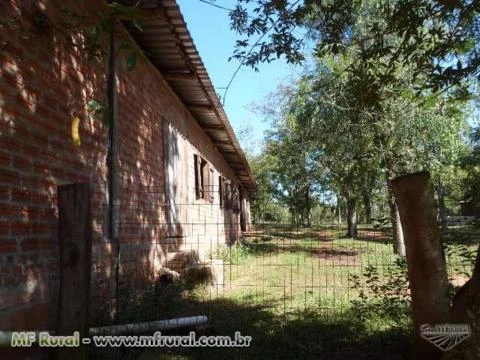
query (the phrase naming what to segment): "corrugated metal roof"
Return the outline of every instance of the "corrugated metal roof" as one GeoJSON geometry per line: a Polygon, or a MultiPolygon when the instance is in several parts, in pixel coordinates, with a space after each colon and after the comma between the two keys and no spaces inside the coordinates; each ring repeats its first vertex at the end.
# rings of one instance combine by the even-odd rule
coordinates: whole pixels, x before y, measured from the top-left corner
{"type": "MultiPolygon", "coordinates": [[[[151,62],[157,67],[215,145],[233,170],[245,188],[250,191],[256,191],[256,183],[247,161],[230,124],[207,72],[195,46],[179,8],[175,0],[144,0],[140,5],[143,14],[141,22],[142,30],[134,28],[129,29],[132,36],[142,49],[151,62]]],[[[132,2],[128,0],[124,0],[125,3],[132,2]]]]}

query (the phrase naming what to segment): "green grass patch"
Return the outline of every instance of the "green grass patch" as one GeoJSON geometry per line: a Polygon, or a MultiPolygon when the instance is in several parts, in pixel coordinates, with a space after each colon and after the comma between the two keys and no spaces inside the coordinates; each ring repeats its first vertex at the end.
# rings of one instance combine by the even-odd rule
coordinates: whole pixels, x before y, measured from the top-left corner
{"type": "MultiPolygon", "coordinates": [[[[212,256],[224,259],[224,285],[216,287],[178,285],[173,293],[166,294],[170,308],[163,307],[164,318],[206,313],[214,327],[214,334],[233,336],[235,330],[253,337],[252,348],[231,348],[164,350],[147,351],[142,354],[144,359],[174,358],[197,359],[271,359],[275,358],[336,359],[404,359],[408,356],[411,330],[409,293],[407,284],[405,263],[394,254],[388,229],[361,228],[360,239],[341,238],[346,229],[318,228],[277,227],[261,228],[261,233],[247,238],[240,244],[212,252],[212,256]]],[[[476,250],[478,230],[471,227],[453,228],[445,239],[449,277],[458,280],[472,269],[472,255],[476,250]]]]}

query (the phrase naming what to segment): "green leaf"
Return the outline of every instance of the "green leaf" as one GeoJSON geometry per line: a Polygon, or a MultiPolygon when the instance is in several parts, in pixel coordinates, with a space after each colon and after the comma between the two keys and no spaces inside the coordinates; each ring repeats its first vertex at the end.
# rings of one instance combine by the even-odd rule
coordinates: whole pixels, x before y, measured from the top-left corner
{"type": "Polygon", "coordinates": [[[111,118],[111,112],[106,106],[95,99],[93,99],[87,102],[87,110],[97,117],[101,119],[104,124],[108,126],[110,124],[111,118]]]}
{"type": "Polygon", "coordinates": [[[137,55],[136,51],[132,51],[128,57],[126,61],[127,70],[130,71],[131,71],[135,68],[137,60],[137,55]]]}
{"type": "Polygon", "coordinates": [[[88,111],[93,113],[96,114],[104,110],[104,105],[95,99],[91,99],[93,100],[88,101],[87,105],[88,111]]]}

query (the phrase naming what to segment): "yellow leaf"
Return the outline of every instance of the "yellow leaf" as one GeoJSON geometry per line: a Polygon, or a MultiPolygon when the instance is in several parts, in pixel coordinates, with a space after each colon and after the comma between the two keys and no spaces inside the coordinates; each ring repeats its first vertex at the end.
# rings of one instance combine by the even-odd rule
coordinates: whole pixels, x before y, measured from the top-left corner
{"type": "Polygon", "coordinates": [[[79,129],[80,119],[77,117],[76,117],[72,119],[71,128],[71,133],[73,141],[75,145],[80,145],[81,143],[79,133],[79,129]]]}

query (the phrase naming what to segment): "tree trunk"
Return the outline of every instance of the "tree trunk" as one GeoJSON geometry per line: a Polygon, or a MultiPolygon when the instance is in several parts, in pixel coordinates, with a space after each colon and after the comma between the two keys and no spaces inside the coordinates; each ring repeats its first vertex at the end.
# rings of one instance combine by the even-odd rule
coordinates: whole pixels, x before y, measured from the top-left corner
{"type": "Polygon", "coordinates": [[[325,216],[326,210],[327,212],[326,207],[322,207],[322,210],[321,210],[317,225],[320,225],[322,222],[325,216]]]}
{"type": "Polygon", "coordinates": [[[394,241],[394,252],[399,256],[404,257],[406,256],[406,252],[404,240],[404,236],[401,221],[400,215],[397,204],[394,199],[390,204],[391,217],[392,225],[392,233],[394,241]]]}
{"type": "Polygon", "coordinates": [[[432,185],[429,174],[424,172],[398,177],[392,181],[392,187],[396,198],[405,237],[406,253],[409,283],[411,294],[414,329],[415,333],[413,353],[413,359],[440,359],[442,352],[420,336],[420,326],[426,324],[444,324],[450,322],[449,286],[444,255],[440,240],[440,235],[437,223],[436,210],[432,185]]]}
{"type": "Polygon", "coordinates": [[[393,239],[394,253],[405,258],[406,254],[404,239],[404,236],[402,226],[400,214],[398,210],[397,202],[394,195],[391,183],[387,178],[388,196],[388,200],[390,212],[390,216],[392,228],[392,235],[393,239]]]}
{"type": "Polygon", "coordinates": [[[464,324],[470,324],[472,332],[471,337],[460,346],[452,351],[442,359],[464,359],[471,360],[478,359],[478,354],[480,354],[480,244],[477,252],[476,263],[471,278],[456,294],[453,300],[452,317],[453,323],[464,324]]]}
{"type": "Polygon", "coordinates": [[[370,225],[372,217],[371,198],[371,194],[366,190],[364,190],[362,193],[362,200],[365,213],[365,223],[370,225]]]}
{"type": "Polygon", "coordinates": [[[306,223],[307,227],[310,227],[311,225],[311,219],[310,217],[311,207],[310,190],[308,186],[307,187],[305,191],[305,209],[304,211],[306,219],[306,223]]]}
{"type": "Polygon", "coordinates": [[[447,219],[447,212],[445,202],[445,191],[440,179],[438,179],[436,189],[438,200],[439,212],[439,216],[442,232],[446,232],[448,230],[447,219]]]}
{"type": "Polygon", "coordinates": [[[349,198],[351,199],[347,199],[347,230],[346,237],[356,239],[358,234],[357,227],[357,220],[356,203],[356,199],[354,198],[349,198]]]}

